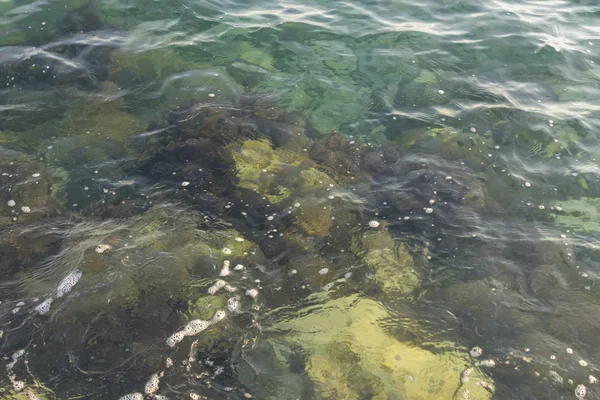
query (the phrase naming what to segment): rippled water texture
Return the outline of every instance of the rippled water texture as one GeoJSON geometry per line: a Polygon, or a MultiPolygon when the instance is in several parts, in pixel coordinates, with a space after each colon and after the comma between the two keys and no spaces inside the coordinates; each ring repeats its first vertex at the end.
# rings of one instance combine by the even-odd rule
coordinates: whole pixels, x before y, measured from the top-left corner
{"type": "Polygon", "coordinates": [[[592,399],[600,396],[596,377],[600,377],[600,172],[596,155],[600,149],[600,10],[595,0],[517,1],[290,1],[9,0],[0,3],[0,198],[0,397],[8,399],[257,399],[261,400],[592,399]]]}

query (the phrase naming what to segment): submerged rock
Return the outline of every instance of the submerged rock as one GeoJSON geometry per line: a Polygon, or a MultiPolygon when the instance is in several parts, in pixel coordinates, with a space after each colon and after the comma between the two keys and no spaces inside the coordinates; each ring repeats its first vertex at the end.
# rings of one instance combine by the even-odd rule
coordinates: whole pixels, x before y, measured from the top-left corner
{"type": "Polygon", "coordinates": [[[370,230],[357,233],[353,238],[351,248],[354,254],[363,259],[363,260],[374,274],[374,278],[377,283],[386,294],[415,295],[420,286],[420,278],[419,273],[415,270],[415,266],[413,258],[406,247],[404,243],[395,243],[389,233],[370,230]]]}
{"type": "MultiPolygon", "coordinates": [[[[291,332],[285,336],[275,336],[267,341],[274,346],[292,346],[302,348],[309,358],[305,368],[323,399],[361,399],[366,394],[373,399],[405,398],[410,399],[428,399],[433,397],[441,399],[460,399],[457,394],[462,387],[461,374],[471,363],[465,349],[458,351],[452,343],[439,343],[436,353],[399,342],[386,332],[382,324],[389,316],[383,307],[375,301],[355,296],[330,301],[296,318],[274,323],[273,332],[291,332]]],[[[477,374],[475,381],[477,387],[493,387],[491,380],[482,374],[477,374]]],[[[490,399],[492,394],[484,389],[473,398],[490,399]]]]}

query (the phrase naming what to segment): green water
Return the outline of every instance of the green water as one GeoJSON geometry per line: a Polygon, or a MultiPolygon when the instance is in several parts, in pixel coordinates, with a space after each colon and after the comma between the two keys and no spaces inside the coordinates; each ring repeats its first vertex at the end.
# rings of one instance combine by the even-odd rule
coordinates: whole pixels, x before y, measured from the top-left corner
{"type": "Polygon", "coordinates": [[[0,1],[0,356],[0,399],[164,399],[354,400],[437,399],[592,399],[600,396],[596,381],[600,364],[600,186],[597,154],[600,144],[600,10],[594,1],[371,1],[249,2],[175,1],[0,1]]]}

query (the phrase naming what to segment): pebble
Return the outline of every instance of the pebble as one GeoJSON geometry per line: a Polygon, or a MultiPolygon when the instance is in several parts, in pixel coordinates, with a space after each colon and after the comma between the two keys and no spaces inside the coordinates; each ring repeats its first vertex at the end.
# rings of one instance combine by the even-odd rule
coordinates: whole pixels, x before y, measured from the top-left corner
{"type": "Polygon", "coordinates": [[[470,130],[472,133],[476,133],[476,128],[475,127],[471,127],[470,130]]]}
{"type": "Polygon", "coordinates": [[[372,228],[376,228],[380,226],[380,223],[378,221],[374,220],[370,221],[369,220],[368,226],[372,228]]]}
{"type": "Polygon", "coordinates": [[[74,270],[65,277],[60,283],[57,288],[57,297],[60,298],[71,291],[72,289],[82,277],[82,272],[78,270],[74,270]]]}
{"type": "Polygon", "coordinates": [[[592,384],[594,384],[598,382],[597,378],[592,375],[589,375],[588,380],[589,378],[589,383],[592,384]]]}
{"type": "Polygon", "coordinates": [[[237,242],[244,242],[244,239],[240,237],[236,237],[235,240],[237,242]]]}
{"type": "Polygon", "coordinates": [[[13,207],[16,206],[16,202],[13,200],[9,200],[7,203],[7,204],[9,207],[13,207]]]}
{"type": "Polygon", "coordinates": [[[425,211],[426,214],[430,214],[433,213],[433,209],[431,208],[426,208],[425,211]]]}
{"type": "Polygon", "coordinates": [[[256,298],[258,294],[258,290],[254,289],[250,289],[246,291],[246,295],[252,297],[252,298],[256,298]]]}
{"type": "Polygon", "coordinates": [[[525,182],[525,187],[529,187],[527,188],[531,187],[531,183],[529,182],[525,182]]]}
{"type": "Polygon", "coordinates": [[[444,90],[440,90],[442,89],[438,90],[438,94],[443,95],[445,93],[444,90]]]}
{"type": "Polygon", "coordinates": [[[477,358],[481,356],[483,352],[482,348],[475,346],[470,351],[470,356],[474,358],[477,358]]]}
{"type": "Polygon", "coordinates": [[[34,310],[39,314],[44,315],[50,311],[51,305],[53,301],[53,298],[48,298],[37,306],[36,306],[34,310]]]}
{"type": "Polygon", "coordinates": [[[24,213],[30,213],[31,211],[30,207],[26,206],[22,206],[24,207],[21,207],[21,211],[24,213]]]}

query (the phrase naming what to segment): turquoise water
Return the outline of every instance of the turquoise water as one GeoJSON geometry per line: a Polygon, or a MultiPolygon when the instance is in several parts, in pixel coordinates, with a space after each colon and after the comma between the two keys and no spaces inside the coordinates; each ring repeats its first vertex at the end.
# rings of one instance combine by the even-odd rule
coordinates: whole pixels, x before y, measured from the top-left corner
{"type": "Polygon", "coordinates": [[[600,144],[600,8],[594,1],[428,1],[312,2],[109,1],[0,1],[0,352],[5,373],[0,375],[0,398],[13,399],[137,399],[146,398],[382,400],[405,399],[592,399],[600,396],[596,379],[600,374],[600,252],[600,186],[597,154],[600,144]]]}

